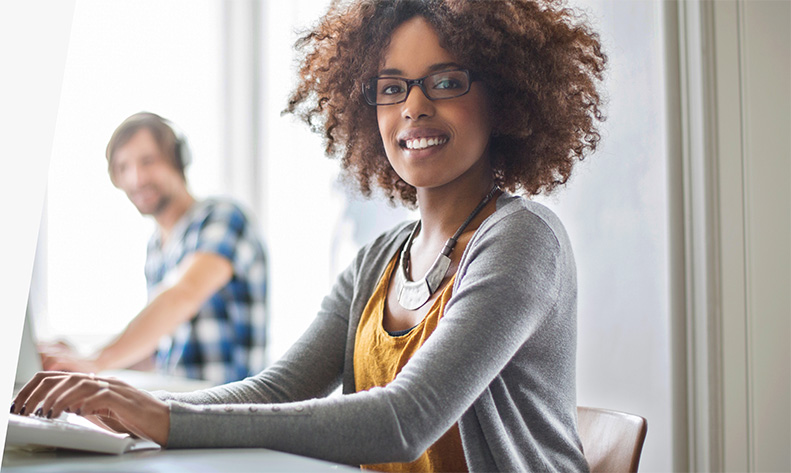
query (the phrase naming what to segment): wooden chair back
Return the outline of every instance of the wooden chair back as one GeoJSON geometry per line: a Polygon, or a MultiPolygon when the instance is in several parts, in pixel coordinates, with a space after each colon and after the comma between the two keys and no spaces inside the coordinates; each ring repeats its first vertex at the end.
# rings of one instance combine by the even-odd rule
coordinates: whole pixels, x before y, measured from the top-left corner
{"type": "Polygon", "coordinates": [[[589,464],[591,473],[616,472],[637,472],[643,445],[647,432],[647,422],[645,418],[635,415],[611,410],[587,407],[578,407],[578,430],[582,442],[584,455],[589,464]]]}

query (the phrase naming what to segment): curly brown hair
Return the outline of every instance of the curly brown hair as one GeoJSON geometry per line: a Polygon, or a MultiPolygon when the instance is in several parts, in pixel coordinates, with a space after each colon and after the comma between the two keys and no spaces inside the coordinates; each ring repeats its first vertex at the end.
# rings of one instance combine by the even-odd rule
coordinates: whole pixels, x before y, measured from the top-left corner
{"type": "Polygon", "coordinates": [[[439,35],[441,46],[452,54],[459,63],[472,70],[485,85],[493,113],[494,131],[488,143],[495,182],[502,188],[531,195],[548,194],[569,179],[574,164],[594,151],[600,139],[597,125],[604,120],[600,87],[607,59],[601,48],[599,36],[580,20],[579,15],[559,1],[501,0],[359,0],[347,5],[335,1],[316,26],[297,41],[296,48],[301,55],[300,80],[284,112],[294,114],[323,136],[327,155],[341,159],[342,168],[358,185],[363,195],[368,196],[377,184],[392,203],[397,199],[411,206],[416,203],[416,189],[401,179],[389,164],[378,129],[376,108],[367,104],[361,92],[363,82],[377,74],[392,33],[399,25],[418,15],[426,19],[439,35]]]}

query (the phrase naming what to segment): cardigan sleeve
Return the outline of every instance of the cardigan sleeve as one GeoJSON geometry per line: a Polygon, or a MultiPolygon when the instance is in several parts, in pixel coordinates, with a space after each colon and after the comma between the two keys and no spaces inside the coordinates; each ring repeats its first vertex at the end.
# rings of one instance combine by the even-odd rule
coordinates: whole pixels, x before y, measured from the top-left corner
{"type": "Polygon", "coordinates": [[[258,403],[220,406],[187,404],[201,399],[180,397],[170,401],[171,423],[168,447],[264,447],[349,464],[412,461],[449,429],[503,371],[519,349],[545,328],[559,297],[564,295],[563,281],[568,280],[561,273],[575,270],[564,265],[563,251],[553,230],[539,217],[527,211],[509,213],[476,233],[462,258],[453,296],[437,329],[388,386],[346,395],[275,404],[271,400],[299,399],[321,391],[297,389],[299,395],[282,395],[296,384],[310,383],[315,375],[326,385],[326,368],[335,371],[342,362],[344,347],[333,348],[345,334],[344,319],[338,307],[348,307],[354,281],[353,272],[346,272],[324,303],[317,321],[286,357],[286,361],[254,378],[203,393],[220,402],[258,403]],[[261,387],[273,383],[281,389],[261,387]],[[299,383],[288,380],[297,376],[299,383]]]}

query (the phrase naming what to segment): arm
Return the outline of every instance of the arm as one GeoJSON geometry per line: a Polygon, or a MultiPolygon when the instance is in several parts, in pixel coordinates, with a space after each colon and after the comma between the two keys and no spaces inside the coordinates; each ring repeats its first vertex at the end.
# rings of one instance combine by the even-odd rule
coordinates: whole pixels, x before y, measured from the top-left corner
{"type": "Polygon", "coordinates": [[[349,314],[355,288],[355,281],[364,249],[346,270],[339,275],[332,289],[322,302],[321,309],[311,325],[279,360],[257,375],[244,380],[190,393],[173,393],[158,391],[153,394],[161,400],[172,400],[190,404],[284,403],[328,396],[340,383],[344,367],[344,359],[349,328],[349,314]]]}
{"type": "MultiPolygon", "coordinates": [[[[355,464],[413,460],[438,438],[465,413],[522,348],[547,338],[546,328],[555,315],[555,308],[559,297],[569,297],[573,260],[568,249],[561,248],[553,230],[533,214],[509,224],[510,232],[483,231],[471,244],[461,265],[456,293],[437,329],[392,383],[385,387],[347,395],[279,405],[201,407],[171,402],[169,447],[192,447],[259,446],[330,460],[355,464]]],[[[360,277],[379,277],[366,271],[363,266],[360,277]]]]}
{"type": "Polygon", "coordinates": [[[117,338],[91,358],[83,360],[72,356],[44,356],[44,370],[59,370],[93,372],[130,366],[153,353],[161,337],[173,332],[179,325],[193,317],[207,300],[231,280],[233,269],[230,262],[224,257],[213,253],[197,252],[186,258],[179,267],[176,280],[172,285],[163,289],[129,324],[117,338]]]}

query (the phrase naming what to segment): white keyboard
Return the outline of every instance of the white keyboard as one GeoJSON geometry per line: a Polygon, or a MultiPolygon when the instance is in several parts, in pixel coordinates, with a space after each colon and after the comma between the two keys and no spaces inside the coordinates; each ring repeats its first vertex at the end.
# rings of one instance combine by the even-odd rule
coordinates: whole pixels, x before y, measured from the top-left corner
{"type": "Polygon", "coordinates": [[[58,419],[48,419],[35,416],[23,416],[10,413],[6,441],[6,445],[25,446],[30,445],[71,449],[110,454],[120,454],[136,450],[161,448],[155,443],[147,440],[133,438],[126,434],[117,434],[92,424],[88,421],[73,414],[68,414],[58,419]]]}

